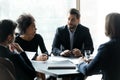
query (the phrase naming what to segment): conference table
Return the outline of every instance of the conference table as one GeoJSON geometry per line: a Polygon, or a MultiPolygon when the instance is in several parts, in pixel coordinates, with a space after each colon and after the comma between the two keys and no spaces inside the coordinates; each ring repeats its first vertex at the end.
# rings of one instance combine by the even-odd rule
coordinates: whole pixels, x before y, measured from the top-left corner
{"type": "Polygon", "coordinates": [[[47,75],[49,75],[55,77],[56,77],[57,80],[62,80],[63,76],[64,77],[70,76],[79,75],[79,73],[77,69],[76,64],[78,64],[80,60],[80,58],[68,58],[57,56],[50,56],[48,60],[46,61],[37,61],[31,60],[32,64],[37,72],[41,72],[47,75]],[[70,62],[73,63],[69,65],[72,66],[71,65],[76,67],[74,68],[70,69],[72,68],[68,69],[67,68],[63,69],[65,68],[61,69],[55,69],[57,68],[53,69],[55,68],[51,69],[48,69],[48,68],[51,64],[54,65],[58,65],[59,64],[65,66],[69,64],[66,63],[70,62]]]}

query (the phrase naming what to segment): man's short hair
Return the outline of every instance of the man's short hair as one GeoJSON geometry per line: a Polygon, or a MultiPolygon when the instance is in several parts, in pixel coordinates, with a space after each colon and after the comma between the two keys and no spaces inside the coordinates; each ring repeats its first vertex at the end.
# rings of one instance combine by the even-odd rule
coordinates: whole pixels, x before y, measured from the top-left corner
{"type": "Polygon", "coordinates": [[[14,21],[7,19],[3,19],[5,20],[1,20],[0,23],[0,43],[5,41],[7,39],[8,35],[13,34],[14,34],[14,31],[17,25],[17,23],[13,22],[14,21]]]}
{"type": "Polygon", "coordinates": [[[71,8],[69,11],[70,14],[75,15],[76,15],[76,18],[79,19],[80,18],[80,14],[79,10],[75,9],[76,8],[71,8]]]}

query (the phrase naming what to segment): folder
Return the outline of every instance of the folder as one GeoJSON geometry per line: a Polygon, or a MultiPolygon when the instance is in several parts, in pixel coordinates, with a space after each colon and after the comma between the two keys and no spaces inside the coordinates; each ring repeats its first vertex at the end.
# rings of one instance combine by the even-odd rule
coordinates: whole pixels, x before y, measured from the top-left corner
{"type": "Polygon", "coordinates": [[[55,61],[51,63],[48,64],[48,69],[76,69],[76,65],[71,62],[72,61],[66,60],[62,60],[64,61],[55,61]]]}

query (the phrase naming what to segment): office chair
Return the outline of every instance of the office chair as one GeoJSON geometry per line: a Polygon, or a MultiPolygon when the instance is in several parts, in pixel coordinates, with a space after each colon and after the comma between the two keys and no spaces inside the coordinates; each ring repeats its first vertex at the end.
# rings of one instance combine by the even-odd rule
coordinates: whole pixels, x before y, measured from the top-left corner
{"type": "Polygon", "coordinates": [[[15,70],[14,66],[11,61],[6,58],[1,58],[0,56],[0,80],[16,80],[15,77],[15,70]]]}

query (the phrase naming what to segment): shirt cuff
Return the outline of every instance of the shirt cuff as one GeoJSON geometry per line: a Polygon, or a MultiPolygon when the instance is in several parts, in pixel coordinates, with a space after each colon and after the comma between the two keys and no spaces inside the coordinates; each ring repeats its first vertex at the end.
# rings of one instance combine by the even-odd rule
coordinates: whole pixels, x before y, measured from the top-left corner
{"type": "Polygon", "coordinates": [[[87,68],[87,63],[85,62],[83,62],[76,67],[78,67],[78,71],[84,74],[85,76],[87,71],[87,70],[86,66],[87,68]]]}

